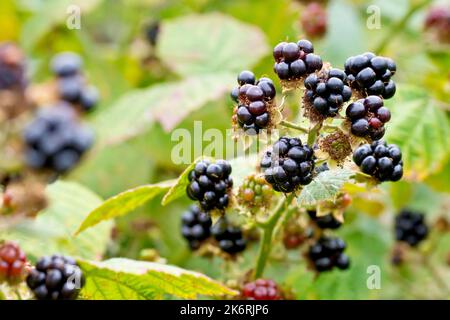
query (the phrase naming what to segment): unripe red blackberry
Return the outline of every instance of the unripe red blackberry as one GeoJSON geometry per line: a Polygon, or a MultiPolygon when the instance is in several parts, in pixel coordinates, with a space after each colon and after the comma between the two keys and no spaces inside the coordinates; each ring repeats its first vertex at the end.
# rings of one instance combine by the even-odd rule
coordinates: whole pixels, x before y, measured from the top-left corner
{"type": "Polygon", "coordinates": [[[238,227],[233,225],[224,217],[221,217],[211,228],[211,233],[214,237],[217,242],[220,249],[225,252],[232,255],[239,253],[245,250],[247,242],[243,236],[242,230],[238,227]]]}
{"type": "Polygon", "coordinates": [[[272,147],[272,149],[266,152],[263,157],[260,164],[267,182],[272,185],[273,190],[288,193],[293,191],[301,185],[307,185],[312,181],[314,169],[314,153],[312,148],[307,145],[302,145],[301,140],[297,138],[281,137],[272,147]]]}
{"type": "Polygon", "coordinates": [[[182,216],[182,233],[183,237],[187,240],[191,249],[194,250],[198,249],[203,241],[210,237],[210,230],[212,223],[211,218],[208,213],[204,212],[196,205],[192,205],[182,216]]]}
{"type": "Polygon", "coordinates": [[[379,140],[384,136],[385,130],[384,124],[390,120],[391,114],[389,110],[384,105],[382,98],[373,95],[352,103],[346,109],[346,119],[351,122],[351,134],[373,140],[379,140]]]}
{"type": "Polygon", "coordinates": [[[223,209],[227,207],[229,203],[229,194],[233,185],[233,181],[230,175],[232,170],[231,166],[226,160],[217,160],[213,163],[208,160],[200,160],[189,174],[188,178],[190,182],[186,190],[189,197],[193,200],[197,200],[203,210],[209,211],[213,209],[223,209]]]}
{"type": "Polygon", "coordinates": [[[327,14],[326,9],[321,3],[314,2],[307,5],[302,12],[301,19],[301,24],[302,28],[308,37],[313,38],[317,38],[321,37],[326,33],[327,29],[327,14]]]}
{"type": "Polygon", "coordinates": [[[416,246],[427,237],[428,233],[428,228],[425,222],[423,213],[416,212],[411,210],[403,209],[400,214],[396,216],[395,221],[395,232],[396,240],[408,243],[411,246],[416,246]]]}
{"type": "Polygon", "coordinates": [[[54,255],[50,257],[44,257],[39,260],[33,270],[31,271],[26,280],[28,287],[32,290],[37,300],[75,300],[78,296],[79,292],[85,283],[85,279],[81,270],[73,258],[58,255],[54,255]]]}
{"type": "Polygon", "coordinates": [[[0,283],[5,281],[11,284],[16,284],[22,281],[26,274],[26,266],[27,262],[25,254],[16,243],[10,242],[6,242],[1,244],[0,245],[0,283]]]}
{"type": "Polygon", "coordinates": [[[347,81],[350,86],[356,90],[363,96],[367,96],[372,95],[381,96],[385,99],[389,99],[395,94],[396,90],[395,84],[391,78],[396,73],[396,64],[392,59],[375,55],[370,52],[348,58],[345,64],[345,71],[347,75],[347,81]]]}
{"type": "Polygon", "coordinates": [[[450,7],[439,6],[433,7],[429,9],[426,16],[424,26],[425,30],[431,35],[432,35],[435,40],[445,43],[450,43],[450,7]]]}
{"type": "Polygon", "coordinates": [[[257,279],[256,281],[246,283],[243,287],[241,293],[243,298],[247,300],[280,300],[282,297],[280,290],[276,283],[272,280],[261,279],[257,279]]]}
{"type": "Polygon", "coordinates": [[[350,265],[350,261],[348,256],[343,253],[346,247],[345,243],[342,239],[335,237],[322,237],[314,244],[309,248],[308,256],[312,263],[312,264],[316,271],[320,272],[329,271],[336,267],[342,270],[348,269],[350,265]]]}

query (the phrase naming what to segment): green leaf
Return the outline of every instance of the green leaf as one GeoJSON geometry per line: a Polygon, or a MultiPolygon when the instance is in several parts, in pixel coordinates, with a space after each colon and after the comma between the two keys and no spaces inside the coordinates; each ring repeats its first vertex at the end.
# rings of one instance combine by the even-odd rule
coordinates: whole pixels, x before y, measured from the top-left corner
{"type": "Polygon", "coordinates": [[[0,237],[18,242],[28,255],[30,257],[35,259],[41,256],[58,253],[71,255],[89,259],[99,259],[103,254],[109,241],[113,223],[107,222],[101,224],[77,237],[73,236],[75,230],[86,217],[87,213],[102,203],[102,201],[96,194],[76,183],[66,182],[60,181],[47,186],[47,194],[49,201],[49,207],[40,213],[35,219],[26,220],[16,225],[9,229],[4,234],[0,233],[0,237]]]}
{"type": "Polygon", "coordinates": [[[301,192],[297,199],[299,205],[312,205],[319,201],[328,200],[333,200],[339,192],[345,182],[347,182],[352,175],[352,171],[345,169],[337,169],[333,170],[329,170],[322,172],[309,184],[304,187],[301,192]]]}
{"type": "Polygon", "coordinates": [[[417,87],[400,84],[399,89],[394,98],[386,101],[385,104],[391,110],[392,116],[391,120],[387,125],[387,129],[385,137],[387,142],[396,144],[401,148],[405,171],[405,175],[411,178],[422,180],[432,173],[442,169],[449,155],[450,145],[450,127],[448,119],[444,111],[437,106],[437,103],[430,98],[425,91],[417,87]]]}
{"type": "Polygon", "coordinates": [[[230,90],[232,85],[235,81],[235,76],[229,73],[217,73],[213,74],[193,76],[180,81],[158,84],[145,89],[134,90],[124,95],[114,104],[102,112],[98,113],[92,122],[97,131],[100,145],[118,144],[128,140],[149,130],[155,121],[159,121],[163,127],[165,131],[169,132],[193,111],[200,108],[210,101],[217,100],[230,90]],[[114,124],[114,130],[111,130],[111,124],[114,124]]]}
{"type": "Polygon", "coordinates": [[[229,71],[236,73],[253,65],[261,58],[268,53],[269,49],[264,35],[258,28],[245,24],[222,14],[212,13],[205,15],[191,15],[163,22],[158,42],[157,53],[160,59],[165,62],[167,66],[179,74],[185,76],[193,74],[229,71]]]}
{"type": "Polygon", "coordinates": [[[86,284],[81,293],[84,298],[97,300],[102,299],[115,300],[119,299],[124,300],[135,300],[162,299],[166,293],[179,298],[192,299],[196,299],[198,295],[214,296],[235,295],[236,292],[217,282],[199,273],[182,269],[174,266],[148,262],[137,261],[121,258],[116,258],[101,262],[78,261],[86,277],[86,284]]]}
{"type": "Polygon", "coordinates": [[[166,181],[158,184],[146,185],[128,190],[110,198],[104,202],[99,206],[89,213],[85,220],[81,224],[75,234],[78,234],[83,231],[94,226],[103,221],[112,219],[126,214],[141,206],[151,199],[169,189],[169,188],[173,183],[173,181],[166,181]]]}

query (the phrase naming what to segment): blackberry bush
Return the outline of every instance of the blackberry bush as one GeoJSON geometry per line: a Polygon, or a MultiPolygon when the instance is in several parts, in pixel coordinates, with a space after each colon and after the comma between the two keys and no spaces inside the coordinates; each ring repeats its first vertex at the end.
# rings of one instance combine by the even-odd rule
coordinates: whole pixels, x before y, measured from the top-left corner
{"type": "Polygon", "coordinates": [[[318,217],[317,214],[316,210],[307,210],[307,212],[312,221],[320,228],[323,229],[337,229],[343,224],[335,218],[332,213],[326,214],[328,215],[318,217]]]}
{"type": "Polygon", "coordinates": [[[64,105],[58,105],[44,108],[40,110],[32,122],[25,127],[24,134],[24,140],[26,147],[26,161],[27,165],[34,169],[48,169],[58,173],[63,173],[73,168],[78,162],[83,155],[91,146],[93,142],[93,134],[91,130],[78,122],[72,110],[64,105]]]}
{"type": "Polygon", "coordinates": [[[198,249],[203,241],[209,238],[211,234],[210,230],[212,223],[211,216],[210,218],[209,214],[203,211],[196,205],[192,205],[182,216],[182,233],[183,237],[187,240],[191,249],[194,250],[198,249]]]}
{"type": "Polygon", "coordinates": [[[207,160],[202,160],[195,164],[194,169],[190,172],[188,177],[190,182],[186,190],[189,197],[193,200],[197,200],[202,208],[207,211],[214,209],[225,209],[228,205],[230,201],[230,190],[233,185],[233,181],[230,175],[232,170],[231,166],[226,160],[218,160],[213,163],[207,160]]]}
{"type": "Polygon", "coordinates": [[[341,239],[336,237],[322,237],[314,244],[309,248],[308,255],[310,259],[315,270],[319,272],[329,271],[336,267],[339,269],[344,270],[348,269],[350,265],[350,260],[348,256],[344,252],[346,246],[345,242],[341,239]]]}
{"type": "Polygon", "coordinates": [[[280,300],[282,297],[280,290],[276,283],[272,280],[268,279],[258,279],[254,281],[246,283],[243,287],[241,293],[242,297],[247,300],[280,300]]]}
{"type": "Polygon", "coordinates": [[[372,176],[381,182],[386,181],[399,181],[403,175],[403,167],[402,154],[399,148],[394,144],[387,145],[385,141],[381,140],[377,140],[370,144],[366,144],[359,147],[354,151],[353,158],[355,164],[359,166],[362,172],[372,176]]]}
{"type": "Polygon", "coordinates": [[[271,113],[273,109],[276,92],[272,79],[264,77],[257,80],[252,72],[248,71],[243,71],[239,74],[237,79],[239,86],[234,88],[231,93],[232,99],[238,104],[234,110],[233,121],[243,128],[244,132],[250,135],[258,134],[263,129],[271,128],[271,113]]]}
{"type": "Polygon", "coordinates": [[[361,96],[375,95],[382,96],[385,100],[393,97],[396,91],[396,87],[395,83],[391,78],[396,72],[397,67],[394,61],[389,58],[378,56],[370,52],[348,58],[345,63],[345,71],[347,75],[347,81],[351,87],[358,91],[361,96]]]}
{"type": "Polygon", "coordinates": [[[274,190],[289,193],[293,191],[301,185],[307,185],[312,181],[314,169],[314,153],[312,148],[307,145],[303,145],[299,138],[282,137],[273,145],[272,149],[266,152],[263,157],[260,164],[262,170],[263,170],[266,181],[271,184],[274,190]]]}
{"type": "Polygon", "coordinates": [[[41,258],[36,264],[35,268],[31,271],[26,280],[28,286],[38,300],[73,300],[77,298],[79,293],[85,282],[83,274],[76,262],[73,258],[59,255],[52,255],[54,256],[41,258]]]}
{"type": "Polygon", "coordinates": [[[405,242],[409,244],[410,246],[415,247],[427,237],[428,233],[428,228],[425,222],[424,214],[414,211],[408,209],[404,209],[395,217],[395,236],[397,241],[405,242]]]}
{"type": "Polygon", "coordinates": [[[364,137],[373,140],[379,140],[384,136],[385,130],[384,124],[390,120],[391,116],[389,109],[385,107],[382,99],[378,96],[368,96],[367,98],[359,100],[350,104],[346,110],[346,117],[351,123],[351,133],[357,136],[364,137]]]}
{"type": "Polygon", "coordinates": [[[21,249],[16,243],[10,242],[6,242],[4,243],[0,243],[0,283],[5,281],[11,284],[15,284],[22,281],[26,274],[26,266],[27,262],[25,253],[21,249]]]}
{"type": "Polygon", "coordinates": [[[213,225],[211,229],[211,233],[214,237],[217,242],[220,249],[225,252],[232,255],[239,253],[245,250],[247,242],[243,236],[242,230],[239,227],[232,225],[224,216],[213,225]]]}
{"type": "Polygon", "coordinates": [[[310,74],[320,70],[322,68],[323,64],[321,57],[315,54],[313,44],[308,40],[303,39],[296,42],[282,42],[276,45],[273,51],[273,56],[275,60],[274,70],[281,81],[294,81],[299,80],[310,74]]]}

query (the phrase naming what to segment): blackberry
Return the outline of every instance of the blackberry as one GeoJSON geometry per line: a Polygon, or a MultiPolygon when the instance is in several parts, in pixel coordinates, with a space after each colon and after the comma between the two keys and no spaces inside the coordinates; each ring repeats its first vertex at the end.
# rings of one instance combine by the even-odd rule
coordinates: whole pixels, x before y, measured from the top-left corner
{"type": "Polygon", "coordinates": [[[367,138],[374,140],[379,140],[384,136],[385,132],[384,124],[390,120],[391,116],[390,110],[383,106],[384,104],[382,98],[372,95],[364,99],[359,100],[350,104],[346,110],[346,117],[351,123],[351,131],[354,135],[367,138]]]}
{"type": "Polygon", "coordinates": [[[300,185],[307,185],[312,181],[314,169],[314,153],[312,148],[307,145],[302,145],[301,140],[297,138],[281,137],[273,146],[271,150],[266,152],[263,157],[260,164],[267,182],[273,186],[273,190],[288,193],[294,191],[300,185]]]}
{"type": "Polygon", "coordinates": [[[245,250],[247,242],[243,236],[242,230],[239,227],[231,225],[225,217],[221,217],[211,228],[211,233],[218,242],[219,248],[223,251],[229,254],[233,255],[241,252],[245,250]]]}
{"type": "Polygon", "coordinates": [[[308,37],[322,37],[326,33],[327,29],[327,14],[326,10],[322,4],[314,2],[307,5],[304,9],[302,13],[301,20],[301,24],[302,28],[305,32],[308,37]]]}
{"type": "Polygon", "coordinates": [[[41,258],[37,263],[35,268],[31,271],[26,280],[28,287],[32,290],[37,300],[73,300],[77,298],[80,290],[84,286],[85,280],[82,272],[74,259],[72,258],[59,255],[52,255],[54,256],[41,258]]]}
{"type": "Polygon", "coordinates": [[[348,269],[350,265],[350,260],[348,256],[343,253],[346,247],[345,243],[342,239],[335,237],[322,237],[314,244],[309,248],[308,256],[312,263],[316,271],[321,272],[325,271],[329,271],[336,267],[342,270],[348,269]]]}
{"type": "Polygon", "coordinates": [[[238,203],[243,206],[252,211],[269,206],[271,202],[272,197],[274,193],[270,185],[266,182],[265,178],[259,175],[251,175],[246,177],[239,189],[237,197],[238,203]]]}
{"type": "Polygon", "coordinates": [[[313,44],[307,40],[300,40],[296,43],[292,42],[282,42],[276,45],[273,51],[273,56],[275,60],[274,70],[280,79],[281,80],[289,81],[298,80],[322,68],[323,64],[321,57],[313,53],[314,49],[313,44]]]}
{"type": "Polygon", "coordinates": [[[16,243],[6,242],[0,245],[0,283],[6,281],[11,284],[15,284],[21,282],[25,276],[26,271],[25,268],[27,263],[25,254],[16,243]]]}
{"type": "Polygon", "coordinates": [[[147,40],[150,44],[152,47],[156,46],[158,38],[160,31],[160,22],[158,21],[154,21],[147,26],[145,30],[145,36],[147,40]]]}
{"type": "Polygon", "coordinates": [[[83,155],[91,146],[93,142],[93,134],[91,130],[77,122],[73,110],[64,105],[57,105],[57,106],[42,108],[35,118],[24,130],[24,139],[26,147],[26,161],[27,165],[34,169],[49,169],[62,174],[75,166],[83,155]]]}
{"type": "Polygon", "coordinates": [[[370,52],[348,58],[345,63],[345,71],[347,75],[347,81],[351,87],[359,91],[361,95],[365,96],[372,95],[382,96],[385,100],[390,98],[396,93],[396,87],[394,81],[390,79],[396,73],[396,64],[392,59],[384,57],[378,56],[370,52]]]}
{"type": "Polygon", "coordinates": [[[401,160],[402,156],[401,152],[397,145],[393,144],[388,145],[382,140],[378,140],[370,144],[366,144],[359,147],[354,151],[353,158],[355,164],[359,166],[362,172],[372,176],[381,182],[386,181],[399,181],[403,175],[403,161],[401,160]]]}
{"type": "Polygon", "coordinates": [[[307,101],[315,110],[317,112],[324,117],[335,117],[344,103],[350,100],[353,91],[345,83],[346,79],[346,75],[344,71],[337,69],[330,69],[317,74],[311,74],[305,79],[304,84],[307,90],[305,93],[305,97],[307,101]]]}
{"type": "Polygon", "coordinates": [[[450,43],[450,7],[440,6],[436,6],[430,8],[427,13],[424,24],[424,28],[432,37],[434,41],[445,43],[450,43]]]}
{"type": "Polygon", "coordinates": [[[71,52],[64,52],[58,54],[54,56],[51,62],[51,69],[54,74],[59,77],[64,77],[73,76],[79,73],[82,67],[83,63],[82,59],[78,54],[71,52]]]}
{"type": "Polygon", "coordinates": [[[208,213],[204,212],[196,205],[192,205],[182,216],[182,233],[183,237],[187,240],[191,249],[194,250],[198,249],[203,241],[209,238],[212,221],[208,213]]]}
{"type": "Polygon", "coordinates": [[[24,89],[26,84],[25,67],[24,58],[23,54],[18,47],[11,43],[5,43],[0,45],[0,90],[24,89]]]}
{"type": "Polygon", "coordinates": [[[238,104],[234,111],[233,121],[239,125],[247,134],[251,135],[258,134],[261,130],[269,127],[270,123],[270,110],[274,100],[276,93],[274,85],[271,79],[267,78],[260,78],[257,82],[253,73],[249,71],[243,71],[239,74],[237,79],[239,86],[233,89],[231,93],[232,99],[238,104]]]}
{"type": "Polygon", "coordinates": [[[335,218],[332,213],[326,214],[328,215],[318,217],[317,214],[316,210],[307,210],[308,214],[311,219],[319,228],[324,229],[337,229],[343,224],[335,218]]]}
{"type": "Polygon", "coordinates": [[[89,87],[84,87],[80,93],[79,99],[79,103],[83,110],[87,112],[91,111],[97,105],[99,101],[99,93],[96,87],[92,86],[87,86],[89,87]]]}
{"type": "Polygon", "coordinates": [[[187,195],[193,200],[198,200],[202,209],[208,211],[215,209],[223,209],[227,207],[229,203],[229,193],[233,184],[233,181],[230,175],[232,170],[231,166],[226,160],[218,160],[213,163],[207,160],[200,160],[189,174],[188,178],[190,182],[187,187],[187,195]]]}
{"type": "Polygon", "coordinates": [[[247,283],[243,286],[241,294],[244,299],[248,300],[281,300],[281,293],[276,283],[272,280],[260,279],[255,280],[257,281],[247,283]]]}
{"type": "Polygon", "coordinates": [[[395,230],[396,240],[408,243],[411,246],[416,246],[423,240],[427,237],[428,233],[428,228],[424,220],[424,214],[407,209],[403,209],[400,214],[396,216],[395,221],[395,230]]]}

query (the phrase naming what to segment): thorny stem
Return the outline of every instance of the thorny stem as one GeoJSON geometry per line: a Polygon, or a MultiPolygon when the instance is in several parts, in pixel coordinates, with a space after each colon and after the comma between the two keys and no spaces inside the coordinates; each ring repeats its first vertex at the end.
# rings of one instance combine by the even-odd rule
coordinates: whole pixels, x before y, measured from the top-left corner
{"type": "Polygon", "coordinates": [[[397,34],[403,30],[409,21],[412,16],[419,10],[429,4],[433,0],[425,0],[414,5],[411,5],[409,9],[402,18],[398,22],[393,24],[385,34],[381,41],[374,51],[378,54],[382,54],[388,45],[397,34]]]}
{"type": "Polygon", "coordinates": [[[275,228],[282,215],[286,208],[290,203],[295,195],[296,194],[292,193],[287,196],[279,201],[272,214],[265,223],[261,224],[260,225],[262,229],[263,233],[261,241],[254,274],[254,278],[257,279],[261,277],[263,273],[269,256],[271,251],[272,245],[272,240],[275,228]]]}
{"type": "Polygon", "coordinates": [[[290,122],[286,120],[282,120],[279,124],[285,127],[301,131],[305,133],[308,133],[308,129],[300,125],[298,125],[294,123],[290,122]]]}

